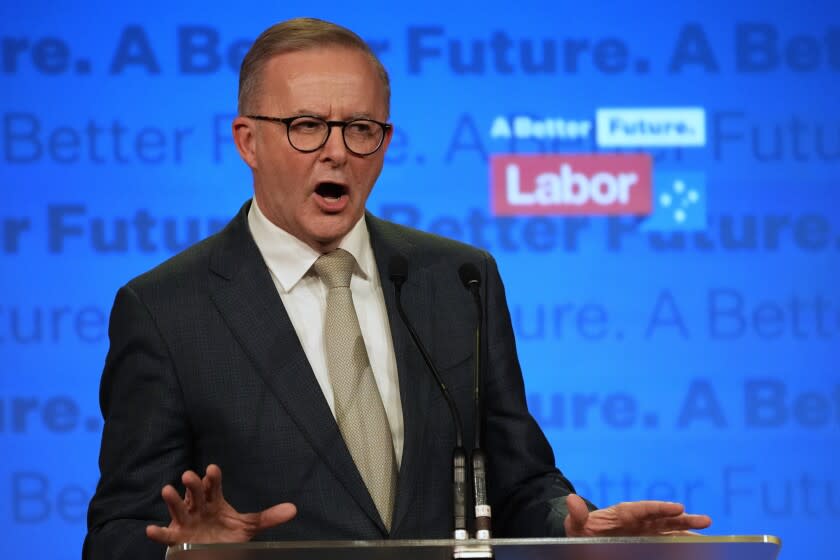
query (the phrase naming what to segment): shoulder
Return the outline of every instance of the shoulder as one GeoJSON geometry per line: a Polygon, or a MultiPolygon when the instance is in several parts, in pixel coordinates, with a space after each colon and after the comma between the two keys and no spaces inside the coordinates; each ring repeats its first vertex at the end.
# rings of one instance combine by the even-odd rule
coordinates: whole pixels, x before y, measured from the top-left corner
{"type": "Polygon", "coordinates": [[[397,251],[412,258],[427,266],[456,262],[464,263],[469,262],[476,264],[487,263],[494,265],[493,257],[485,250],[459,241],[380,219],[368,214],[367,219],[373,245],[384,243],[397,248],[397,251]]]}
{"type": "Polygon", "coordinates": [[[174,302],[194,299],[206,294],[218,279],[220,274],[213,274],[214,269],[223,269],[222,274],[236,265],[236,260],[228,257],[235,255],[243,258],[252,252],[259,254],[247,230],[247,204],[222,230],[195,244],[129,281],[127,287],[145,301],[169,301],[174,302]]]}
{"type": "Polygon", "coordinates": [[[173,256],[149,270],[130,280],[127,285],[135,292],[139,294],[149,294],[153,292],[176,290],[179,285],[191,284],[207,274],[210,258],[219,242],[221,233],[217,233],[173,256]]]}

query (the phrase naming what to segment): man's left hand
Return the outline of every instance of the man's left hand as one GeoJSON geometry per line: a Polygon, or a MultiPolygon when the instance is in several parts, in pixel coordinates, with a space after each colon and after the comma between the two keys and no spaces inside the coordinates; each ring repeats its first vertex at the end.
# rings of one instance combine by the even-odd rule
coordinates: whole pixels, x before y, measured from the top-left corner
{"type": "Polygon", "coordinates": [[[568,514],[564,523],[567,537],[618,536],[648,536],[670,534],[706,528],[711,525],[711,517],[704,515],[686,514],[683,504],[671,502],[651,501],[624,502],[605,508],[590,512],[583,499],[576,495],[572,494],[567,497],[568,514]]]}

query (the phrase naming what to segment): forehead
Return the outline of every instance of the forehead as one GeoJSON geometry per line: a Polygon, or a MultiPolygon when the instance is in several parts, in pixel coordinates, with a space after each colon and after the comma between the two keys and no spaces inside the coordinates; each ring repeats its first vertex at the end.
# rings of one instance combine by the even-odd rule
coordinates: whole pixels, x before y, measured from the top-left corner
{"type": "Polygon", "coordinates": [[[385,106],[384,87],[372,61],[362,51],[341,47],[325,47],[279,54],[269,59],[264,68],[260,90],[260,104],[266,108],[280,111],[284,114],[309,110],[336,117],[340,113],[377,115],[384,118],[385,106]]]}

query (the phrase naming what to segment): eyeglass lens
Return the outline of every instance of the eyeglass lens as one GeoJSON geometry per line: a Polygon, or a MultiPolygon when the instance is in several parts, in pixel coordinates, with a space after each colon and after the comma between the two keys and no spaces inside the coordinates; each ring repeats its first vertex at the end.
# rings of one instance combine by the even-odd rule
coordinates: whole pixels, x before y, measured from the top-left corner
{"type": "MultiPolygon", "coordinates": [[[[346,146],[350,151],[362,155],[367,155],[376,151],[380,146],[384,136],[384,129],[378,122],[362,119],[357,119],[349,122],[342,127],[343,137],[346,146]]],[[[318,149],[326,142],[330,127],[325,120],[304,116],[292,120],[288,126],[288,136],[292,146],[301,151],[312,151],[318,149]]]]}

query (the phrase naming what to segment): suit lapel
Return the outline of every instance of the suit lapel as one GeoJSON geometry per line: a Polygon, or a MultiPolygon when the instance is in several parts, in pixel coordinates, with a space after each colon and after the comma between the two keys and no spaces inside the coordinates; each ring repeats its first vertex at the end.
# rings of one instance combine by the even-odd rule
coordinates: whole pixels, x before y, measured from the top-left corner
{"type": "MultiPolygon", "coordinates": [[[[433,306],[432,279],[426,269],[415,267],[417,259],[412,259],[413,246],[404,239],[396,228],[368,214],[367,223],[381,281],[397,363],[404,427],[404,445],[399,477],[391,534],[397,534],[400,523],[405,517],[418,490],[417,485],[420,471],[423,467],[423,455],[426,419],[430,391],[433,387],[432,377],[415,346],[397,311],[394,287],[390,279],[389,266],[392,257],[400,255],[406,258],[409,266],[408,279],[402,289],[402,304],[421,340],[428,346],[431,342],[431,310],[433,306]]],[[[433,348],[428,348],[429,352],[434,353],[433,348]]]]}
{"type": "Polygon", "coordinates": [[[247,221],[248,203],[235,218],[222,234],[223,245],[211,258],[210,269],[222,279],[212,296],[215,303],[237,340],[250,356],[267,385],[317,452],[365,513],[386,534],[374,504],[346,446],[320,387],[316,379],[262,257],[248,230],[247,221]]]}

